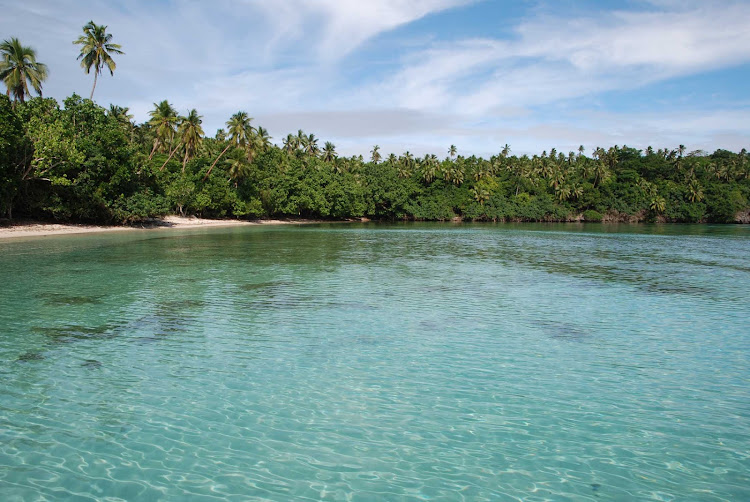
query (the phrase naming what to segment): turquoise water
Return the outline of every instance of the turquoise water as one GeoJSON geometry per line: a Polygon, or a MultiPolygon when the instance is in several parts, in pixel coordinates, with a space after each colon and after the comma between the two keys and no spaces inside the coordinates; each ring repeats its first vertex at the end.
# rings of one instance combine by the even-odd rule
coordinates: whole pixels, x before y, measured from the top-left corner
{"type": "Polygon", "coordinates": [[[51,499],[65,500],[750,500],[750,227],[523,225],[371,225],[240,228],[55,237],[0,242],[0,498],[4,501],[51,499]]]}

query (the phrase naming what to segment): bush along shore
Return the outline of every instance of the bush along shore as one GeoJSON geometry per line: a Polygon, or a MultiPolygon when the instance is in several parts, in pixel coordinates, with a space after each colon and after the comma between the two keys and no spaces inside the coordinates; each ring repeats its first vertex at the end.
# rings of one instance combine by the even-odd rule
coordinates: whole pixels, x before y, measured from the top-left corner
{"type": "Polygon", "coordinates": [[[419,158],[406,151],[399,155],[381,153],[377,145],[365,156],[339,157],[333,144],[301,131],[284,137],[280,146],[274,145],[264,127],[255,127],[246,112],[236,112],[213,138],[203,134],[201,115],[194,109],[181,116],[167,100],[155,104],[147,123],[135,124],[127,109],[113,105],[106,109],[75,94],[60,104],[55,99],[38,97],[14,102],[0,95],[0,217],[111,224],[134,223],[170,214],[246,219],[292,217],[331,219],[514,221],[575,221],[750,222],[750,158],[746,151],[688,151],[683,147],[639,150],[623,146],[560,153],[553,149],[531,156],[514,156],[507,144],[492,158],[463,157],[452,145],[441,158],[433,154],[419,158]]]}

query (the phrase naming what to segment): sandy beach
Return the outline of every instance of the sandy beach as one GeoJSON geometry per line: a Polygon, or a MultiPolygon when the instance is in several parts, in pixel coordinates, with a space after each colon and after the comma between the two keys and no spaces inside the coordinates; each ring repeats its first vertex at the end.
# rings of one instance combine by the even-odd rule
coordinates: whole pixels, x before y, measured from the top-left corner
{"type": "Polygon", "coordinates": [[[4,239],[28,237],[37,237],[72,234],[86,234],[91,233],[147,231],[163,229],[183,229],[217,227],[249,226],[268,225],[321,223],[320,221],[312,220],[256,220],[252,221],[236,220],[218,220],[193,217],[168,216],[163,218],[145,223],[141,225],[124,226],[104,226],[79,224],[51,223],[19,220],[5,226],[0,226],[0,240],[4,239]]]}

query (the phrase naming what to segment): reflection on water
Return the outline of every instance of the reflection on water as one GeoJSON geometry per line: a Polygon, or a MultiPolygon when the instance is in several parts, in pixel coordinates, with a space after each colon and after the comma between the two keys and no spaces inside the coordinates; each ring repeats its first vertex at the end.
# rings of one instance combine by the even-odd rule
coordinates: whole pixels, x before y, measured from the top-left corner
{"type": "Polygon", "coordinates": [[[0,318],[0,494],[11,499],[70,498],[143,500],[224,499],[315,500],[652,499],[744,500],[750,498],[750,338],[746,315],[750,284],[750,228],[739,226],[471,225],[401,224],[239,228],[47,238],[0,243],[0,278],[5,286],[0,318]]]}

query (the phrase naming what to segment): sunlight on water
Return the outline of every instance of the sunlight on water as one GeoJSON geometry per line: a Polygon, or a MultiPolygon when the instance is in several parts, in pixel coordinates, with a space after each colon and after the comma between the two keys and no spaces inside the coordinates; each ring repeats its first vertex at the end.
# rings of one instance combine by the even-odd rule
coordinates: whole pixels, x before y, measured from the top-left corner
{"type": "Polygon", "coordinates": [[[453,225],[427,224],[239,228],[46,238],[0,242],[0,361],[0,491],[3,500],[67,499],[189,500],[750,500],[750,231],[747,227],[524,225],[453,225]]]}

